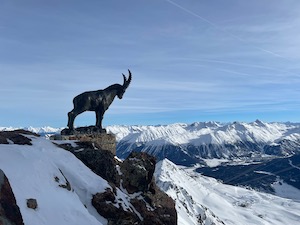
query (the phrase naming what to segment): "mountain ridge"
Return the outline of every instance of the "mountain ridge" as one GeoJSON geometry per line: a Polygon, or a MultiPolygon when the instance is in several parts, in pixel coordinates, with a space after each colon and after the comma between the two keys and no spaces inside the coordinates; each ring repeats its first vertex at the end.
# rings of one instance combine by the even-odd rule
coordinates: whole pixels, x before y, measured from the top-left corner
{"type": "MultiPolygon", "coordinates": [[[[249,123],[243,122],[222,123],[213,121],[203,122],[197,122],[189,124],[183,123],[177,123],[166,125],[115,125],[106,127],[107,132],[115,134],[117,141],[117,156],[120,158],[125,158],[133,151],[146,152],[154,156],[159,160],[167,158],[177,164],[190,165],[198,163],[205,164],[207,159],[218,159],[247,161],[251,160],[254,161],[277,157],[286,157],[291,156],[300,152],[300,123],[294,123],[288,122],[284,123],[276,122],[268,123],[258,120],[249,123]]],[[[60,132],[61,128],[55,128],[47,127],[37,128],[29,127],[25,129],[44,135],[49,135],[60,132]]],[[[0,130],[15,129],[13,128],[2,128],[0,130]]]]}

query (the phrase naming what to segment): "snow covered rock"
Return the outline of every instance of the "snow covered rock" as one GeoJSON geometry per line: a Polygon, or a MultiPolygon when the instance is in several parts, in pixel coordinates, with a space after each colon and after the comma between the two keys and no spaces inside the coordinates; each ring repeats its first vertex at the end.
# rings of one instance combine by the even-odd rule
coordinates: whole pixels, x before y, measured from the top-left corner
{"type": "MultiPolygon", "coordinates": [[[[14,133],[0,132],[0,139],[4,140],[0,147],[0,167],[8,177],[25,225],[50,225],[54,224],[65,225],[78,225],[87,224],[91,225],[132,224],[148,225],[152,224],[165,225],[172,225],[177,224],[177,216],[174,201],[163,192],[157,188],[152,176],[154,171],[155,161],[152,165],[151,170],[143,180],[151,181],[148,187],[143,187],[143,191],[130,192],[122,186],[123,175],[120,169],[122,162],[115,159],[114,155],[107,150],[95,149],[93,143],[82,143],[74,141],[51,141],[26,131],[12,131],[14,133]],[[35,199],[37,203],[36,207],[28,208],[28,199],[35,199]]],[[[151,156],[142,153],[141,161],[135,166],[147,169],[147,165],[142,163],[151,161],[151,156]]],[[[14,205],[9,203],[9,208],[14,205]]],[[[123,169],[124,174],[127,172],[123,169]]]]}
{"type": "Polygon", "coordinates": [[[116,161],[112,152],[107,150],[99,150],[93,142],[89,141],[77,141],[75,146],[69,143],[57,144],[61,147],[71,152],[88,167],[95,173],[103,178],[108,182],[116,184],[117,180],[116,161]]]}
{"type": "Polygon", "coordinates": [[[38,135],[26,130],[24,130],[20,129],[22,130],[4,131],[2,132],[0,136],[0,144],[10,144],[27,145],[32,145],[31,140],[31,139],[25,136],[24,135],[24,134],[31,135],[40,136],[38,135]]]}
{"type": "Polygon", "coordinates": [[[149,191],[150,184],[152,180],[155,167],[156,161],[154,157],[149,155],[146,153],[142,153],[132,152],[124,161],[120,166],[121,171],[122,175],[122,185],[128,192],[132,194],[132,193],[141,191],[144,192],[149,191]]]}
{"type": "Polygon", "coordinates": [[[117,187],[112,190],[108,189],[102,193],[98,193],[93,196],[92,203],[95,208],[103,217],[107,218],[110,224],[126,225],[127,224],[152,225],[172,225],[177,224],[177,216],[174,201],[157,187],[154,178],[153,180],[153,175],[155,168],[155,158],[145,153],[133,153],[122,163],[119,162],[118,179],[120,183],[116,184],[117,187]],[[126,200],[119,198],[118,200],[118,194],[120,197],[120,190],[127,195],[126,200]]]}

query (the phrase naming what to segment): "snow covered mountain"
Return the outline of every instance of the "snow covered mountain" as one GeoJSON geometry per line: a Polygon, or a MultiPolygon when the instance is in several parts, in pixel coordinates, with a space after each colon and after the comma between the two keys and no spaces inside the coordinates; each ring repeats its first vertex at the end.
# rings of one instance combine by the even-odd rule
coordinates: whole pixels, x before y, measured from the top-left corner
{"type": "MultiPolygon", "coordinates": [[[[81,161],[77,154],[82,154],[86,157],[93,151],[97,152],[100,150],[86,150],[76,142],[72,141],[56,141],[55,144],[49,140],[28,133],[18,132],[0,134],[0,168],[7,177],[11,187],[25,225],[56,224],[65,225],[78,224],[104,225],[108,224],[108,219],[98,213],[97,205],[106,212],[113,208],[116,213],[107,213],[116,219],[122,215],[126,218],[131,215],[137,215],[133,218],[144,221],[136,224],[150,225],[155,224],[170,224],[175,225],[175,223],[157,223],[153,221],[160,216],[165,219],[170,220],[169,208],[165,208],[169,197],[165,198],[155,186],[146,184],[145,189],[151,188],[149,193],[133,192],[132,182],[129,189],[126,189],[128,182],[132,181],[132,176],[127,182],[124,178],[126,173],[131,174],[134,170],[134,177],[138,176],[137,170],[143,173],[149,171],[148,166],[152,168],[158,186],[175,200],[178,221],[177,225],[229,225],[233,224],[252,225],[272,225],[297,224],[300,220],[300,191],[292,188],[284,183],[276,186],[277,194],[282,196],[285,190],[293,194],[288,199],[228,185],[223,184],[215,179],[206,177],[194,172],[192,168],[178,166],[166,159],[157,163],[154,173],[153,165],[149,164],[153,157],[141,153],[142,159],[131,155],[128,160],[116,165],[110,159],[106,163],[105,168],[115,168],[119,176],[119,185],[114,185],[103,177],[96,174],[81,161]],[[29,208],[27,199],[37,199],[37,209],[29,208]],[[62,145],[69,149],[75,148],[75,152],[63,150],[62,145]],[[103,202],[97,202],[102,196],[103,202]],[[130,169],[126,170],[125,163],[130,169]],[[155,215],[157,209],[159,213],[155,215]],[[152,197],[156,195],[156,199],[152,197]]],[[[3,207],[2,194],[0,187],[0,208],[3,207]]],[[[113,176],[107,170],[106,174],[114,180],[113,176]]],[[[2,217],[3,210],[0,210],[0,224],[2,217]]],[[[109,223],[113,224],[135,224],[133,223],[109,223]]],[[[95,159],[94,152],[91,158],[95,159]]],[[[96,162],[99,167],[102,166],[96,162]]]]}
{"type": "MultiPolygon", "coordinates": [[[[168,125],[146,126],[139,125],[133,126],[129,126],[115,125],[106,127],[107,131],[116,135],[117,141],[117,156],[120,158],[125,158],[133,151],[146,152],[160,159],[168,158],[177,164],[188,165],[192,165],[198,163],[210,165],[220,162],[233,161],[260,161],[265,158],[281,157],[285,157],[300,153],[300,123],[267,123],[257,120],[251,123],[237,122],[230,123],[208,122],[198,122],[191,124],[178,123],[168,125]]],[[[29,127],[24,129],[44,135],[60,132],[61,129],[48,127],[37,128],[29,127]]],[[[7,128],[0,126],[0,130],[11,130],[16,129],[11,127],[7,128]]]]}
{"type": "Polygon", "coordinates": [[[152,179],[155,168],[155,158],[145,153],[135,153],[122,162],[116,160],[110,151],[92,148],[94,143],[70,141],[51,141],[23,130],[9,132],[0,132],[0,224],[33,225],[51,225],[55,224],[64,225],[80,225],[84,224],[93,225],[99,225],[116,224],[121,225],[134,224],[147,225],[158,224],[173,225],[178,221],[174,201],[158,188],[152,179]],[[18,211],[19,218],[17,222],[13,221],[17,216],[18,211]],[[12,193],[8,199],[8,193],[12,193]]]}
{"type": "Polygon", "coordinates": [[[294,123],[267,123],[257,120],[251,123],[234,122],[232,123],[202,122],[190,124],[174,124],[162,126],[113,126],[106,128],[110,132],[116,134],[118,142],[117,147],[117,155],[121,158],[125,158],[132,151],[139,151],[146,152],[157,157],[161,160],[166,158],[178,165],[182,165],[189,166],[198,165],[197,172],[223,181],[224,183],[239,186],[248,186],[269,193],[274,193],[275,191],[273,184],[281,180],[296,188],[300,189],[300,177],[299,173],[300,163],[300,124],[294,123]]]}
{"type": "Polygon", "coordinates": [[[196,225],[200,224],[211,225],[235,225],[239,224],[244,225],[272,225],[295,224],[299,224],[300,218],[300,191],[285,184],[277,185],[276,189],[278,195],[288,192],[292,194],[291,199],[287,199],[268,194],[262,193],[252,190],[223,184],[215,179],[206,177],[195,172],[190,168],[180,167],[166,159],[157,164],[155,175],[157,184],[163,190],[176,201],[176,207],[178,214],[178,224],[183,225],[196,225]]]}
{"type": "Polygon", "coordinates": [[[250,160],[260,159],[267,156],[289,156],[300,152],[300,124],[294,123],[267,123],[257,120],[251,123],[235,122],[231,123],[205,122],[199,122],[191,124],[186,124],[180,123],[168,125],[152,126],[111,126],[107,127],[108,132],[115,133],[118,142],[117,149],[117,156],[124,158],[132,151],[143,151],[155,156],[159,159],[167,158],[178,164],[189,165],[197,163],[205,163],[206,159],[243,160],[250,160]]]}
{"type": "MultiPolygon", "coordinates": [[[[273,183],[282,180],[296,188],[300,189],[300,176],[297,168],[300,168],[300,123],[267,123],[257,120],[250,123],[237,122],[229,123],[207,122],[199,122],[191,124],[186,124],[180,123],[167,125],[147,126],[121,126],[119,125],[106,127],[107,131],[116,135],[117,141],[117,157],[124,159],[132,152],[146,152],[154,156],[159,160],[167,158],[176,164],[188,166],[199,165],[207,168],[198,168],[196,172],[222,180],[226,184],[249,186],[256,189],[270,193],[274,193],[273,183]],[[234,172],[236,179],[229,178],[234,172]],[[248,174],[243,172],[248,170],[248,174]],[[258,180],[263,182],[256,182],[258,180]]],[[[44,128],[27,128],[46,136],[48,132],[57,132],[61,129],[54,129],[48,127],[44,128]]]]}

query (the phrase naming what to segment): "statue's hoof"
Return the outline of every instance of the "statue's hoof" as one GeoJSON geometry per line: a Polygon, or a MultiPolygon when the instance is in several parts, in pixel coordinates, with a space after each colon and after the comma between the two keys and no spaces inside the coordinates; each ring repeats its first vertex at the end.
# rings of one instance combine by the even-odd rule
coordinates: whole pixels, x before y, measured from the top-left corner
{"type": "Polygon", "coordinates": [[[74,130],[72,129],[66,128],[61,131],[61,135],[70,135],[74,134],[74,130]]]}

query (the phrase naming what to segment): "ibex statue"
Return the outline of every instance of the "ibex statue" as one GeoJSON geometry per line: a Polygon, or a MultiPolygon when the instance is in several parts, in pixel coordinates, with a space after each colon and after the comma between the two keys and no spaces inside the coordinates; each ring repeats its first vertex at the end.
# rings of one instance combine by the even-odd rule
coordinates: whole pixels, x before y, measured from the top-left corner
{"type": "Polygon", "coordinates": [[[102,124],[103,116],[105,112],[109,107],[113,101],[116,95],[120,99],[122,99],[123,95],[128,87],[131,81],[132,77],[130,70],[128,70],[129,74],[128,80],[124,74],[122,74],[124,79],[123,85],[118,84],[114,84],[104,89],[105,90],[90,91],[82,93],[75,97],[74,97],[73,101],[74,109],[68,113],[68,128],[72,131],[74,128],[74,121],[76,116],[86,111],[94,111],[96,114],[96,128],[102,130],[102,124]]]}

